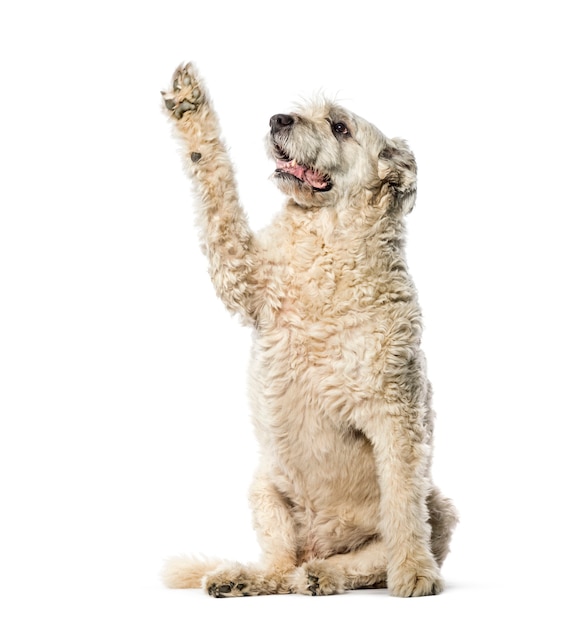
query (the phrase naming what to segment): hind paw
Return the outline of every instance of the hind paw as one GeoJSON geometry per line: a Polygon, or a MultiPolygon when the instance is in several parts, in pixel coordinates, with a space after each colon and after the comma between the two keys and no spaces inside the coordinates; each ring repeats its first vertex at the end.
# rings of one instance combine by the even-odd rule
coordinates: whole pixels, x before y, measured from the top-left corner
{"type": "Polygon", "coordinates": [[[269,572],[255,566],[244,566],[238,563],[224,565],[212,572],[203,579],[203,587],[210,596],[217,598],[251,596],[280,593],[287,593],[289,589],[285,587],[282,575],[274,572],[269,572]]]}
{"type": "Polygon", "coordinates": [[[319,560],[315,560],[304,564],[296,569],[291,576],[291,587],[293,592],[306,595],[319,596],[341,593],[345,590],[344,579],[343,575],[335,568],[324,561],[319,560]]]}
{"type": "Polygon", "coordinates": [[[246,596],[251,595],[247,590],[250,586],[246,583],[242,582],[236,583],[232,581],[224,582],[220,581],[216,583],[211,583],[207,582],[206,585],[207,591],[210,596],[217,598],[231,597],[246,596]]]}

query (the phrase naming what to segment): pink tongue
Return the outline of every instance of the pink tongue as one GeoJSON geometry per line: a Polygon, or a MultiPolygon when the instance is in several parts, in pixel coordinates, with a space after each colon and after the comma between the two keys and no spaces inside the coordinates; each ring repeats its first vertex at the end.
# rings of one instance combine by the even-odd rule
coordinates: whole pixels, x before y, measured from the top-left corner
{"type": "Polygon", "coordinates": [[[304,181],[304,175],[306,171],[306,168],[299,164],[293,165],[291,161],[285,161],[277,160],[276,164],[278,169],[282,171],[290,174],[304,181]]]}
{"type": "Polygon", "coordinates": [[[313,188],[321,189],[326,187],[327,183],[320,174],[310,169],[305,172],[306,180],[313,188]]]}
{"type": "Polygon", "coordinates": [[[313,170],[299,164],[295,164],[291,161],[287,161],[277,160],[276,163],[277,169],[281,171],[292,175],[301,180],[306,182],[315,188],[321,189],[326,187],[327,183],[319,173],[313,170]]]}

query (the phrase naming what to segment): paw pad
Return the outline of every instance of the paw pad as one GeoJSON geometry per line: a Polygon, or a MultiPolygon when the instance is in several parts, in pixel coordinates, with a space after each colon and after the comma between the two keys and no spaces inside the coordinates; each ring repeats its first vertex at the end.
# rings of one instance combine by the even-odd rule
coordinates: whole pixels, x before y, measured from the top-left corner
{"type": "Polygon", "coordinates": [[[169,110],[176,119],[180,119],[188,112],[198,110],[204,100],[203,94],[191,64],[178,67],[173,76],[172,83],[172,88],[168,91],[161,92],[167,109],[169,110]]]}
{"type": "Polygon", "coordinates": [[[311,593],[314,596],[318,595],[319,587],[319,579],[317,576],[309,575],[308,574],[307,579],[310,584],[306,587],[311,593]]]}
{"type": "Polygon", "coordinates": [[[209,595],[216,598],[232,597],[237,596],[245,596],[249,594],[244,591],[248,585],[241,583],[237,584],[230,580],[229,582],[220,584],[210,584],[207,590],[209,595]]]}

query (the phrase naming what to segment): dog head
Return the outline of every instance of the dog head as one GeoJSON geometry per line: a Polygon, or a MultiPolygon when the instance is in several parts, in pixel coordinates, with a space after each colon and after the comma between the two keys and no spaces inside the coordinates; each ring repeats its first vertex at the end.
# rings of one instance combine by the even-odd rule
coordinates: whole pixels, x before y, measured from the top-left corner
{"type": "Polygon", "coordinates": [[[311,208],[334,205],[344,198],[360,197],[363,193],[387,198],[387,202],[393,202],[393,208],[406,213],[412,209],[415,201],[416,181],[416,165],[413,155],[403,140],[386,138],[375,126],[333,102],[323,100],[310,103],[291,113],[274,115],[270,120],[270,131],[267,138],[268,153],[276,160],[275,181],[280,189],[302,207],[311,208]]]}

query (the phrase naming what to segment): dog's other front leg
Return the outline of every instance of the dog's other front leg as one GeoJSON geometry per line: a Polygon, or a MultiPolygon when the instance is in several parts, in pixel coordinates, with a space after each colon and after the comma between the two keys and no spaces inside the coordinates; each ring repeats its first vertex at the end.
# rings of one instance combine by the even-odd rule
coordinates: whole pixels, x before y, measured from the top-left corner
{"type": "Polygon", "coordinates": [[[254,324],[256,312],[254,272],[257,266],[257,255],[254,238],[239,202],[233,170],[227,151],[220,137],[220,129],[216,115],[204,86],[191,64],[178,67],[174,74],[170,88],[162,93],[165,109],[176,128],[185,148],[185,165],[193,179],[199,207],[198,218],[203,246],[209,261],[211,278],[218,294],[230,311],[239,313],[246,322],[254,324]]]}
{"type": "Polygon", "coordinates": [[[375,458],[380,489],[380,511],[379,532],[386,546],[388,559],[387,586],[392,595],[404,597],[439,594],[443,587],[438,566],[431,550],[431,529],[427,505],[427,499],[431,486],[428,474],[431,450],[424,424],[424,409],[418,404],[397,400],[393,403],[385,399],[370,403],[360,419],[359,426],[371,441],[375,458]]]}

